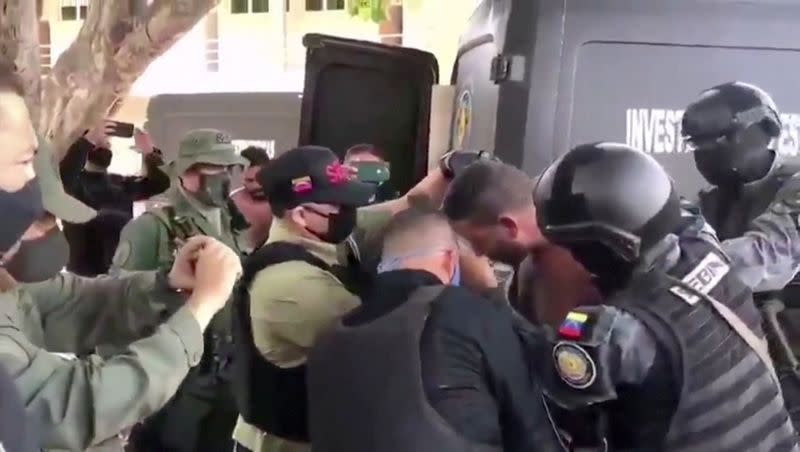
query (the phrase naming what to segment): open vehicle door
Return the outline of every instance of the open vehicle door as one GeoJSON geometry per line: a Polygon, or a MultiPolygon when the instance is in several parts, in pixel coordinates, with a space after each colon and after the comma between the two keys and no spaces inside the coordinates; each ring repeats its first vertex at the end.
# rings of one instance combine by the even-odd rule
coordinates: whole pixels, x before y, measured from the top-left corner
{"type": "Polygon", "coordinates": [[[438,64],[433,54],[414,49],[309,33],[302,40],[307,49],[304,93],[302,103],[299,141],[301,145],[311,144],[329,147],[341,157],[350,146],[361,143],[371,143],[383,149],[391,165],[392,185],[401,192],[405,192],[426,174],[427,166],[432,87],[438,82],[438,64]]]}

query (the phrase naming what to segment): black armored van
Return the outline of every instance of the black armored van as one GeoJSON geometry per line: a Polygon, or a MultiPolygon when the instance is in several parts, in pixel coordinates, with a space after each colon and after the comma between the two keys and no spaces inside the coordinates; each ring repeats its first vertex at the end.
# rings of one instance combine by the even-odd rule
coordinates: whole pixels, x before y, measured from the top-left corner
{"type": "Polygon", "coordinates": [[[474,14],[462,38],[452,84],[457,84],[452,146],[462,148],[492,148],[503,159],[535,175],[572,146],[591,141],[619,141],[651,153],[671,171],[682,194],[693,197],[703,183],[680,131],[682,109],[705,88],[736,79],[756,84],[772,94],[782,112],[783,134],[775,145],[784,155],[797,156],[800,149],[800,88],[796,78],[800,70],[800,1],[790,0],[484,0],[474,14]]]}
{"type": "MultiPolygon", "coordinates": [[[[784,133],[775,145],[784,155],[797,156],[800,149],[800,0],[483,0],[473,15],[462,37],[451,83],[456,86],[451,144],[453,148],[494,149],[498,156],[534,175],[575,144],[592,141],[622,141],[652,154],[673,173],[683,194],[692,197],[703,184],[680,132],[682,109],[704,88],[734,80],[748,81],[770,91],[782,112],[784,133]]],[[[402,183],[398,188],[407,187],[426,170],[431,85],[438,83],[436,59],[431,54],[415,50],[309,34],[305,41],[308,54],[300,142],[326,144],[338,150],[362,137],[387,147],[402,183]]]]}

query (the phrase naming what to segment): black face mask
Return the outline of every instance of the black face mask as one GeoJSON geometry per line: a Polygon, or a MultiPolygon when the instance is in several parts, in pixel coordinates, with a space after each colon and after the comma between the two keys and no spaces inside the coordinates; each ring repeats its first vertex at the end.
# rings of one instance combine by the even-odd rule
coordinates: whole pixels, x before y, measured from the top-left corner
{"type": "Polygon", "coordinates": [[[230,176],[227,171],[213,174],[201,174],[201,189],[196,196],[199,201],[210,207],[223,207],[227,205],[230,188],[230,176]]]}
{"type": "Polygon", "coordinates": [[[252,200],[257,201],[268,201],[267,197],[266,196],[263,191],[264,190],[258,189],[260,190],[248,190],[248,193],[252,200]]]}
{"type": "Polygon", "coordinates": [[[40,218],[44,212],[41,193],[38,183],[35,179],[16,192],[7,192],[0,190],[0,212],[2,212],[2,220],[0,220],[0,256],[11,249],[23,235],[30,225],[40,218]]]}
{"type": "Polygon", "coordinates": [[[603,245],[595,242],[584,242],[565,245],[576,260],[583,265],[585,269],[593,275],[593,282],[602,295],[608,296],[624,288],[628,283],[632,274],[633,265],[615,254],[603,245]]]}
{"type": "Polygon", "coordinates": [[[735,187],[762,179],[769,173],[775,158],[775,152],[766,148],[766,142],[758,141],[759,136],[753,138],[743,133],[738,140],[734,138],[725,138],[720,141],[701,145],[694,152],[694,158],[697,169],[710,185],[720,187],[735,187]]]}
{"type": "Polygon", "coordinates": [[[67,265],[69,258],[69,245],[62,231],[58,227],[54,227],[41,238],[22,242],[20,247],[9,263],[5,264],[5,268],[18,282],[31,283],[45,281],[55,276],[67,265]]]}
{"type": "Polygon", "coordinates": [[[329,226],[327,232],[323,233],[311,232],[325,242],[335,244],[343,242],[355,229],[357,217],[357,211],[355,207],[346,207],[342,206],[337,214],[323,214],[312,209],[315,213],[328,219],[329,226]]]}
{"type": "Polygon", "coordinates": [[[113,154],[111,150],[107,148],[96,148],[88,153],[87,160],[94,165],[104,169],[108,168],[112,162],[113,154]]]}

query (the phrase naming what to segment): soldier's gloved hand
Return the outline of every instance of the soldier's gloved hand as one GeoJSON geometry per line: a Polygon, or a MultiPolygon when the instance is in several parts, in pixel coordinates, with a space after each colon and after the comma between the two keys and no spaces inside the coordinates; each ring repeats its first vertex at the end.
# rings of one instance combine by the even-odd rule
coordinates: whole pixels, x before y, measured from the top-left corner
{"type": "Polygon", "coordinates": [[[147,167],[153,167],[155,168],[163,166],[165,163],[162,155],[160,151],[154,151],[145,155],[144,156],[144,162],[147,167]]]}
{"type": "Polygon", "coordinates": [[[485,160],[499,161],[491,152],[483,150],[479,151],[455,150],[448,152],[442,156],[439,162],[440,168],[445,176],[451,179],[458,175],[464,168],[478,161],[485,160]]]}
{"type": "MultiPolygon", "coordinates": [[[[191,296],[187,303],[202,327],[206,327],[215,314],[224,307],[232,292],[235,284],[242,272],[240,257],[228,246],[214,239],[209,239],[197,253],[193,268],[194,288],[191,296]]],[[[191,246],[188,241],[186,246],[191,246]]]]}

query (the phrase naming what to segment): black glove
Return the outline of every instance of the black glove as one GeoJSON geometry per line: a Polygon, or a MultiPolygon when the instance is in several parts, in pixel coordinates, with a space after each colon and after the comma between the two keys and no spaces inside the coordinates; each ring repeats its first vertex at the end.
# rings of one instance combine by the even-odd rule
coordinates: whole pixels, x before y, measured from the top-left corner
{"type": "Polygon", "coordinates": [[[448,152],[440,159],[439,166],[446,178],[452,179],[468,166],[478,161],[500,161],[489,151],[482,150],[476,151],[453,150],[448,152]]]}
{"type": "Polygon", "coordinates": [[[144,156],[144,162],[146,167],[151,168],[157,168],[164,165],[164,161],[162,152],[158,149],[154,149],[154,151],[144,156]]]}

